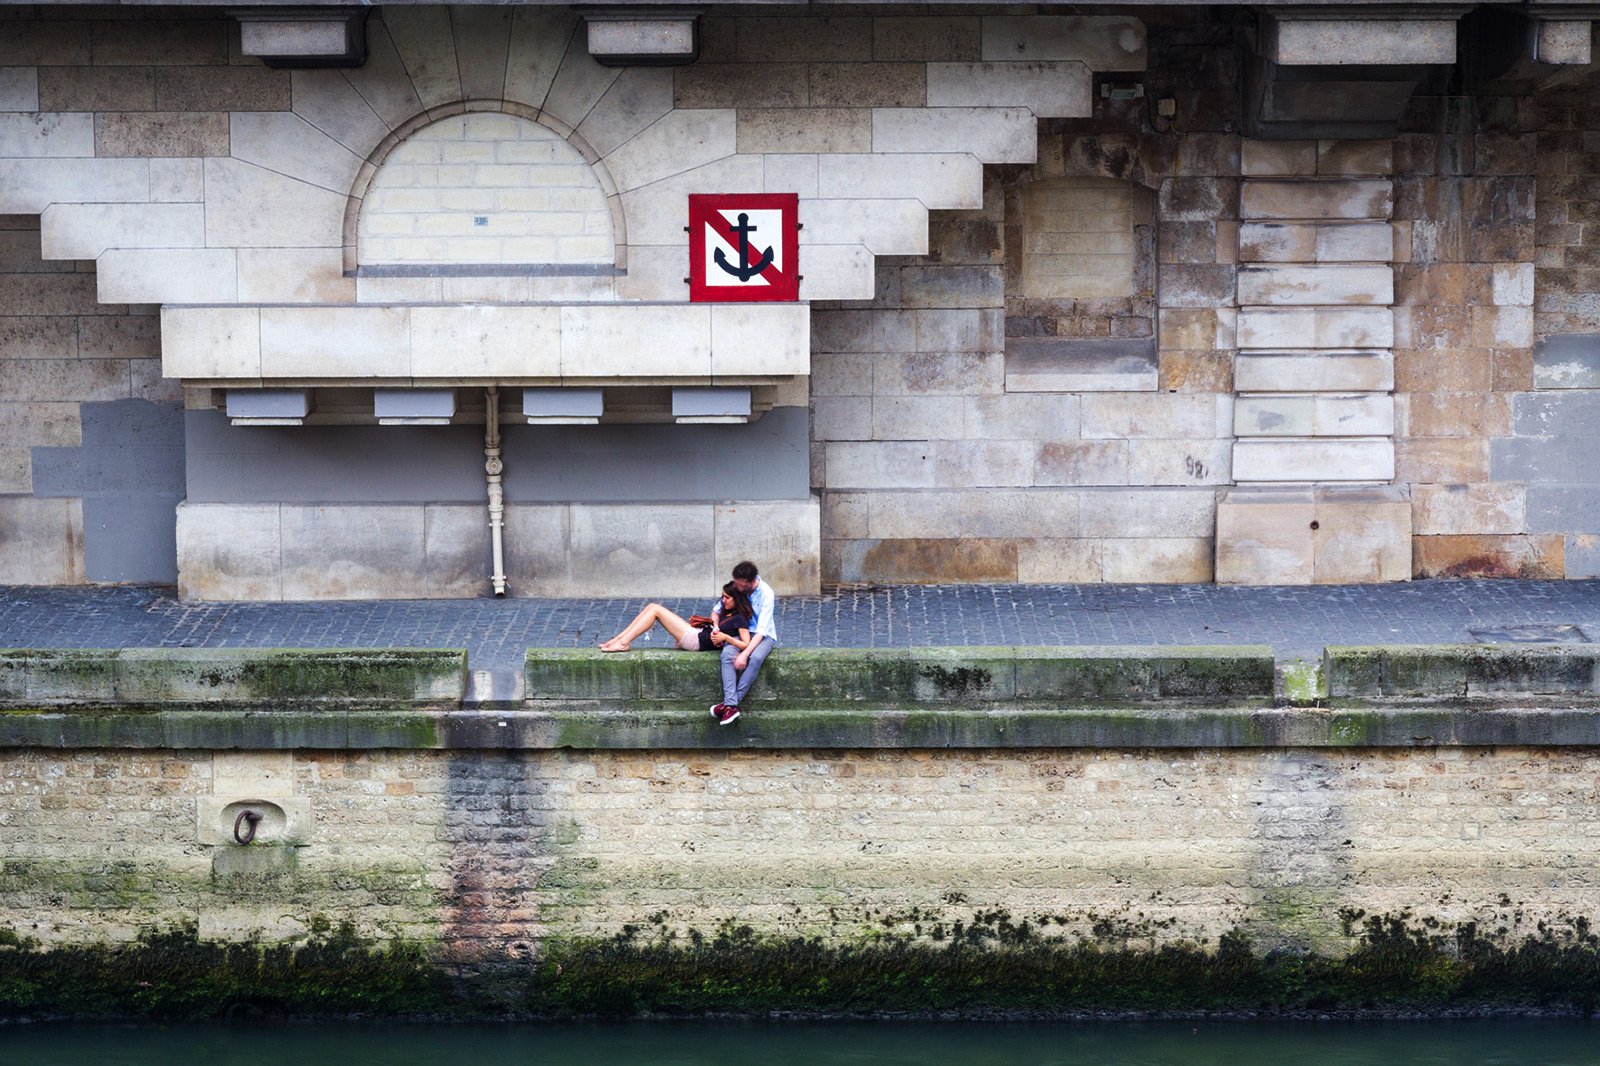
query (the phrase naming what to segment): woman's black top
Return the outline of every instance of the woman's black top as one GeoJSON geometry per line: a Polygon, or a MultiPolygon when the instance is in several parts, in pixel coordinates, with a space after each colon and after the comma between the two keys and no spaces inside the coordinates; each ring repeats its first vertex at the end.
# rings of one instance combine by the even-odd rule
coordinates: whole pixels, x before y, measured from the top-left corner
{"type": "MultiPolygon", "coordinates": [[[[737,637],[740,629],[749,627],[751,620],[749,615],[732,615],[723,617],[717,628],[727,635],[737,637]]],[[[699,650],[704,651],[718,650],[711,640],[711,626],[699,628],[699,650]]]]}

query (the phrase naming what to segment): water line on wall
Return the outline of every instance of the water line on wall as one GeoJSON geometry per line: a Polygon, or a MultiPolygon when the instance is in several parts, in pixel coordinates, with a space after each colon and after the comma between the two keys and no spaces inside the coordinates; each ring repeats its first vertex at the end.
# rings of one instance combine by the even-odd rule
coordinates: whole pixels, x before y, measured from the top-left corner
{"type": "Polygon", "coordinates": [[[492,580],[493,595],[498,598],[507,595],[507,583],[504,568],[503,534],[504,522],[504,498],[502,482],[503,464],[501,449],[498,407],[498,389],[490,386],[486,391],[485,465],[488,499],[488,511],[492,549],[492,580]]]}

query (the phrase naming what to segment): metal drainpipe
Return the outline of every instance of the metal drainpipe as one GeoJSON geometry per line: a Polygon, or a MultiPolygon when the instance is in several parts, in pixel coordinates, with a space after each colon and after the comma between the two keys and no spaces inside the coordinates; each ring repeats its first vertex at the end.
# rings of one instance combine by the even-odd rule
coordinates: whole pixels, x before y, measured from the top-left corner
{"type": "Polygon", "coordinates": [[[493,571],[491,577],[494,597],[503,597],[508,593],[504,566],[503,533],[504,523],[504,498],[502,484],[503,462],[501,456],[497,387],[489,387],[486,392],[485,468],[487,484],[489,521],[491,534],[493,571]]]}

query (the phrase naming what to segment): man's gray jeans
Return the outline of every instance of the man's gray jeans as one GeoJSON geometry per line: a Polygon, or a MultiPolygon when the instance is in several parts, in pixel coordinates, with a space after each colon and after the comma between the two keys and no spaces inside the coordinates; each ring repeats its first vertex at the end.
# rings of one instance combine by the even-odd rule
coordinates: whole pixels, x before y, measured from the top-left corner
{"type": "Polygon", "coordinates": [[[721,665],[725,705],[741,706],[749,692],[765,659],[775,645],[770,638],[761,637],[749,656],[746,668],[741,672],[735,669],[734,660],[740,653],[740,649],[727,644],[722,648],[721,665]]]}

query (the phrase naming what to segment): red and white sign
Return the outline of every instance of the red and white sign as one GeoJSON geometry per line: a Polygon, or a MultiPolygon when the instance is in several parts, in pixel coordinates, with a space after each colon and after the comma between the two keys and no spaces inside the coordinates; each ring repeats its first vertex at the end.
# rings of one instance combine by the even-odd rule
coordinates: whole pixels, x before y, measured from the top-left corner
{"type": "Polygon", "coordinates": [[[798,195],[790,194],[695,194],[689,196],[690,298],[694,302],[755,301],[797,301],[799,288],[798,239],[798,195]]]}

